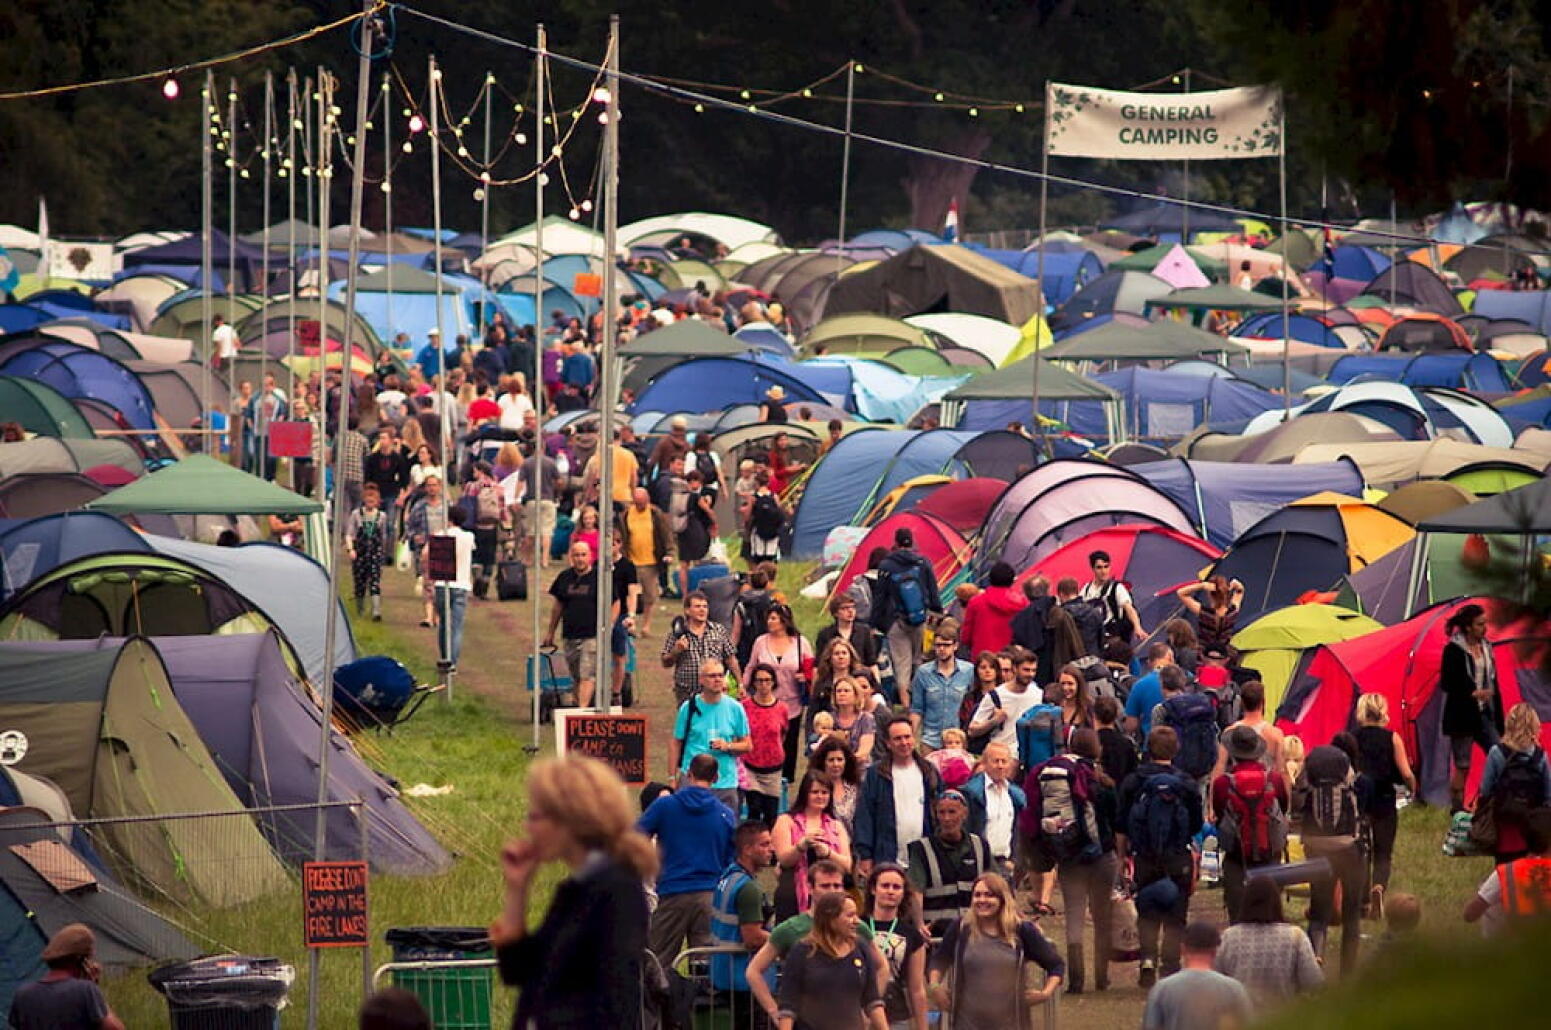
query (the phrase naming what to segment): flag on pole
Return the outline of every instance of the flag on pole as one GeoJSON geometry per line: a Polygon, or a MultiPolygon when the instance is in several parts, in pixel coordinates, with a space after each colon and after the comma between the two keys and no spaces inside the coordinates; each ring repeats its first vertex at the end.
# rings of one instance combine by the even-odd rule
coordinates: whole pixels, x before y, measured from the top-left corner
{"type": "Polygon", "coordinates": [[[46,205],[46,200],[40,196],[39,201],[38,227],[39,249],[39,265],[38,274],[45,288],[49,285],[49,279],[50,257],[49,252],[49,229],[46,205]]]}
{"type": "Polygon", "coordinates": [[[959,203],[955,197],[951,202],[946,216],[943,234],[943,238],[950,243],[956,242],[959,229],[959,203]]]}
{"type": "Polygon", "coordinates": [[[1334,241],[1330,227],[1324,227],[1323,232],[1322,258],[1327,270],[1326,274],[1327,278],[1334,276],[1334,241]]]}

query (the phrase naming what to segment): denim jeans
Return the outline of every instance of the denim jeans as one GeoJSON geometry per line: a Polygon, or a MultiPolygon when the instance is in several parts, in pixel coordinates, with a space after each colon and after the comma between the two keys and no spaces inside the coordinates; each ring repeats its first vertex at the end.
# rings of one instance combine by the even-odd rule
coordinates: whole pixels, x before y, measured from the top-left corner
{"type": "Polygon", "coordinates": [[[466,589],[439,584],[435,588],[435,610],[442,616],[438,631],[439,659],[456,666],[461,650],[464,621],[469,593],[466,589]]]}

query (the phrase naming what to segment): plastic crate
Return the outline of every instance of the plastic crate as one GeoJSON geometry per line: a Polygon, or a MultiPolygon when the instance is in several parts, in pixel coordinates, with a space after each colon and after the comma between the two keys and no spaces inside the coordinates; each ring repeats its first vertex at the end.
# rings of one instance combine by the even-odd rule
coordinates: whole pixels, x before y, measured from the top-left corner
{"type": "Polygon", "coordinates": [[[431,962],[444,964],[438,968],[393,970],[393,984],[413,992],[425,1007],[435,1030],[491,1030],[494,971],[490,966],[458,967],[463,964],[493,958],[487,929],[475,927],[411,927],[390,929],[384,937],[392,949],[393,962],[431,962]]]}

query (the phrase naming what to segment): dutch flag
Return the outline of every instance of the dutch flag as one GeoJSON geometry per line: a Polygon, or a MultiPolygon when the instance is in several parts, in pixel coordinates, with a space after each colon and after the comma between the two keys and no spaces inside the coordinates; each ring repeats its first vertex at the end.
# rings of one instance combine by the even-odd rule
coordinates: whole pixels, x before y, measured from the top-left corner
{"type": "Polygon", "coordinates": [[[951,201],[946,217],[943,233],[944,240],[950,243],[957,241],[959,227],[959,206],[956,198],[951,201]]]}

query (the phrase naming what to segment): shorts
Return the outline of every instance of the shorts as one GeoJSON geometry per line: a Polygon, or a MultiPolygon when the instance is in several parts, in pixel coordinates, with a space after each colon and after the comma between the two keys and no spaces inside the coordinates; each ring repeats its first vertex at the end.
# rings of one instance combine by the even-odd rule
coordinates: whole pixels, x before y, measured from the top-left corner
{"type": "Polygon", "coordinates": [[[1471,766],[1476,743],[1474,735],[1457,735],[1449,737],[1451,756],[1455,768],[1467,772],[1471,766]]]}
{"type": "Polygon", "coordinates": [[[597,655],[596,639],[591,637],[582,639],[565,638],[564,649],[567,664],[573,683],[579,683],[584,680],[596,679],[597,655]]]}
{"type": "Polygon", "coordinates": [[[1042,837],[1028,841],[1027,854],[1031,866],[1037,873],[1047,873],[1056,869],[1059,863],[1042,837]]]}
{"type": "Polygon", "coordinates": [[[647,565],[638,564],[636,568],[637,572],[637,581],[641,589],[640,598],[641,610],[643,611],[656,605],[660,598],[659,566],[655,563],[647,565]]]}
{"type": "Polygon", "coordinates": [[[611,654],[616,657],[624,657],[628,652],[628,633],[622,620],[616,620],[611,630],[611,654]]]}

